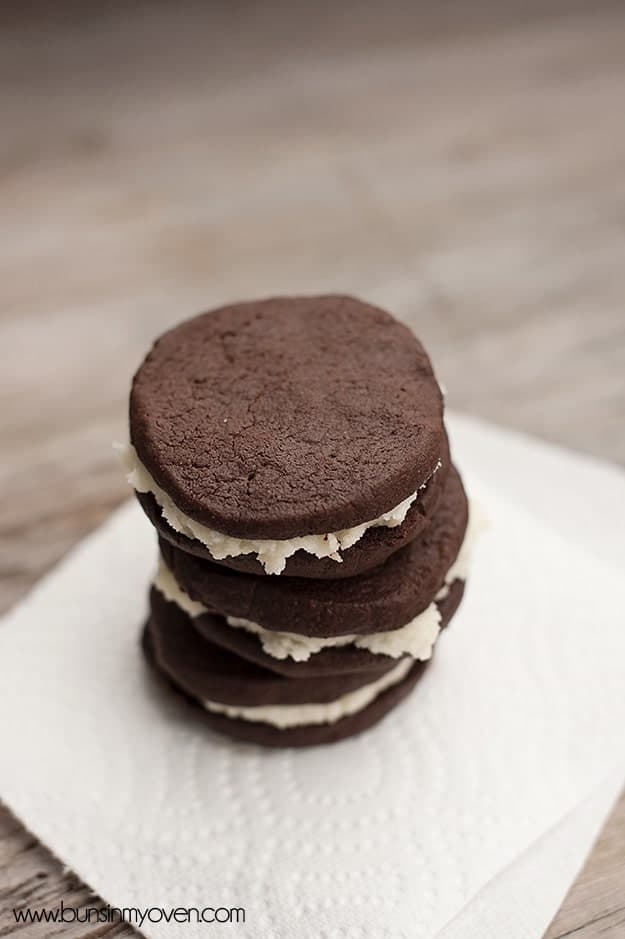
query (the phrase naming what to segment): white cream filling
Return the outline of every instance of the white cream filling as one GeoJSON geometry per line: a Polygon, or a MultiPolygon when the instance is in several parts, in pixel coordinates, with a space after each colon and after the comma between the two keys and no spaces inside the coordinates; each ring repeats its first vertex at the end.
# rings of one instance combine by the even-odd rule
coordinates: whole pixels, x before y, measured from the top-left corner
{"type": "Polygon", "coordinates": [[[153,586],[163,595],[165,599],[176,604],[191,617],[196,617],[208,612],[208,608],[201,603],[192,599],[180,586],[173,573],[166,563],[163,558],[159,554],[158,566],[156,575],[153,581],[153,586]]]}
{"type": "MultiPolygon", "coordinates": [[[[431,657],[433,647],[439,634],[441,615],[435,601],[404,626],[393,630],[361,635],[354,634],[334,637],[311,637],[289,632],[269,630],[254,622],[242,618],[227,616],[226,620],[231,627],[243,629],[257,636],[265,653],[279,660],[289,657],[297,662],[308,661],[311,656],[326,648],[352,645],[370,652],[396,658],[406,655],[424,661],[431,657]]],[[[484,526],[484,515],[475,504],[471,503],[469,507],[469,519],[463,542],[456,559],[447,572],[444,584],[434,600],[442,600],[448,593],[450,586],[456,579],[465,580],[468,574],[470,559],[475,539],[484,526]]],[[[161,557],[154,584],[167,600],[175,603],[193,618],[208,612],[207,607],[191,598],[180,586],[172,572],[161,557]]]]}
{"type": "Polygon", "coordinates": [[[308,661],[311,656],[326,648],[351,645],[378,654],[383,654],[393,658],[399,658],[405,654],[410,654],[414,659],[426,660],[431,657],[432,649],[440,630],[440,614],[436,603],[431,603],[427,609],[405,626],[395,630],[363,635],[346,635],[335,637],[309,637],[286,632],[273,632],[247,620],[230,617],[226,617],[228,623],[235,628],[241,628],[258,635],[264,652],[277,659],[284,659],[290,656],[295,662],[308,661]]]}
{"type": "MultiPolygon", "coordinates": [[[[150,492],[155,497],[168,524],[176,531],[205,545],[216,560],[254,553],[268,574],[280,574],[284,569],[287,559],[301,549],[319,558],[329,558],[338,562],[342,561],[340,551],[348,549],[361,539],[368,529],[378,527],[396,527],[402,524],[411,506],[418,496],[418,491],[414,492],[394,508],[378,517],[354,527],[330,533],[307,535],[282,540],[242,539],[229,536],[208,527],[184,514],[167,494],[155,481],[140,459],[133,444],[115,444],[126,471],[128,482],[140,493],[150,492]]],[[[429,479],[442,465],[439,460],[429,479]]]]}
{"type": "Polygon", "coordinates": [[[209,701],[202,702],[205,708],[211,712],[223,714],[231,718],[237,718],[249,721],[268,723],[280,729],[292,728],[298,726],[334,723],[342,718],[362,710],[366,707],[386,689],[400,682],[414,665],[413,659],[406,658],[379,679],[350,692],[331,702],[295,705],[235,706],[209,701]]]}

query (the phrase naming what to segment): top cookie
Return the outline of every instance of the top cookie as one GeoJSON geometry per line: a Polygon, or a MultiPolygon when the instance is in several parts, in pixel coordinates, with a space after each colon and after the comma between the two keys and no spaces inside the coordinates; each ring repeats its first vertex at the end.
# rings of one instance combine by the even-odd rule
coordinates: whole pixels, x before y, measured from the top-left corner
{"type": "Polygon", "coordinates": [[[382,310],[347,296],[273,298],[228,306],[184,322],[159,338],[134,377],[130,400],[130,435],[139,459],[152,478],[181,512],[191,519],[231,537],[250,539],[288,539],[349,529],[382,516],[410,498],[432,475],[445,448],[442,397],[426,352],[409,329],[382,310]]]}

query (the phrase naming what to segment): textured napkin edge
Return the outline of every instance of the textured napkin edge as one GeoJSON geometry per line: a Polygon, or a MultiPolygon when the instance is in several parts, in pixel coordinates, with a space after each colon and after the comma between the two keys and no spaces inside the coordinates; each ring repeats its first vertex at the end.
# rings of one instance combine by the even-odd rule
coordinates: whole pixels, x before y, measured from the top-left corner
{"type": "Polygon", "coordinates": [[[505,933],[506,939],[540,939],[554,918],[591,853],[622,791],[625,774],[625,763],[619,763],[572,807],[505,865],[473,895],[462,908],[435,933],[432,939],[500,939],[505,933]],[[501,897],[498,905],[492,905],[492,893],[513,889],[503,882],[507,879],[514,882],[515,901],[519,902],[518,890],[522,887],[521,901],[527,914],[523,917],[517,916],[514,925],[510,921],[511,910],[506,906],[506,923],[502,923],[501,897]],[[546,855],[558,864],[556,876],[557,883],[550,885],[545,896],[545,881],[536,877],[536,863],[543,861],[546,855]]]}
{"type": "MultiPolygon", "coordinates": [[[[56,576],[73,563],[75,557],[81,553],[91,542],[97,540],[110,528],[114,528],[119,518],[127,513],[131,514],[135,504],[134,497],[127,497],[120,502],[106,517],[102,522],[91,529],[76,542],[70,546],[64,554],[31,585],[17,599],[9,608],[0,614],[0,630],[11,622],[13,618],[27,609],[38,596],[56,576]]],[[[0,792],[0,803],[3,796],[0,792]]]]}

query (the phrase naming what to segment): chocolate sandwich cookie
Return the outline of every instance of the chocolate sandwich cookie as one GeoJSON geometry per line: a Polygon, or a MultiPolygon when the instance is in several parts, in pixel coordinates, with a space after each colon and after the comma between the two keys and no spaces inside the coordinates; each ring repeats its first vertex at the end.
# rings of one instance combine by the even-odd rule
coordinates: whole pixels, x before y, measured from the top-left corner
{"type": "Polygon", "coordinates": [[[200,614],[206,608],[224,616],[246,621],[271,633],[277,631],[304,637],[339,637],[353,634],[361,637],[405,628],[431,605],[439,591],[456,579],[465,579],[473,525],[467,531],[468,505],[461,478],[452,466],[438,512],[422,536],[394,554],[380,567],[344,581],[261,577],[234,572],[178,550],[162,539],[160,548],[164,564],[155,582],[158,587],[193,614],[200,614]]]}
{"type": "Polygon", "coordinates": [[[273,746],[302,746],[334,741],[364,730],[380,719],[409,691],[427,665],[405,657],[381,675],[369,680],[362,676],[334,676],[323,679],[292,679],[276,675],[220,649],[200,637],[182,611],[165,601],[155,592],[151,599],[151,614],[143,634],[143,647],[149,662],[180,691],[203,706],[207,721],[218,731],[252,742],[273,746]]]}
{"type": "MultiPolygon", "coordinates": [[[[350,548],[342,552],[340,563],[329,557],[317,557],[301,549],[286,559],[282,577],[295,577],[317,579],[342,579],[352,577],[381,565],[395,552],[422,534],[436,512],[449,470],[449,456],[446,443],[440,467],[419,493],[418,498],[410,508],[403,523],[396,527],[372,527],[350,548]]],[[[151,492],[136,492],[137,497],[144,511],[158,532],[160,537],[186,553],[191,554],[232,570],[250,574],[263,575],[267,573],[255,554],[248,554],[216,560],[204,544],[177,531],[166,521],[161,507],[151,492]]]]}
{"type": "MultiPolygon", "coordinates": [[[[417,535],[429,510],[424,498],[428,488],[431,501],[440,482],[436,478],[446,451],[441,394],[425,351],[410,331],[384,311],[346,296],[273,299],[225,307],[188,321],[160,337],[135,376],[130,399],[130,446],[126,454],[129,476],[150,516],[155,517],[154,501],[169,528],[205,549],[215,560],[240,567],[254,558],[264,573],[282,574],[289,560],[307,554],[305,576],[328,576],[368,533],[393,531],[393,551],[417,535]]],[[[362,563],[378,563],[386,548],[375,539],[362,554],[362,563]]],[[[304,577],[302,566],[293,561],[288,572],[304,577]]],[[[351,575],[364,568],[352,563],[351,575]]]]}
{"type": "MultiPolygon", "coordinates": [[[[157,663],[196,699],[225,706],[258,708],[307,704],[325,704],[358,689],[369,681],[368,677],[358,673],[291,679],[256,665],[214,644],[204,637],[194,628],[188,615],[176,605],[168,601],[157,591],[153,589],[150,593],[150,617],[147,625],[157,663]]],[[[380,675],[393,670],[398,663],[389,658],[380,668],[380,675]]]]}
{"type": "MultiPolygon", "coordinates": [[[[372,676],[386,672],[389,664],[389,655],[382,653],[375,653],[350,641],[346,644],[323,648],[306,658],[295,659],[288,655],[279,658],[266,652],[258,637],[244,628],[235,628],[222,616],[210,612],[191,618],[191,625],[205,638],[214,644],[266,669],[291,678],[316,678],[328,675],[339,675],[362,672],[372,676]]],[[[430,657],[439,632],[448,625],[458,607],[464,591],[464,580],[455,579],[450,585],[444,596],[433,602],[436,612],[427,625],[427,638],[423,637],[420,642],[422,661],[427,661],[430,657]]],[[[401,652],[393,659],[397,661],[402,656],[401,652]]]]}
{"type": "MultiPolygon", "coordinates": [[[[231,717],[204,709],[203,714],[207,724],[218,733],[243,741],[269,747],[305,747],[333,743],[365,731],[377,723],[407,696],[423,673],[427,663],[415,662],[402,680],[383,691],[370,703],[361,710],[343,717],[332,723],[311,724],[284,728],[279,728],[266,722],[245,720],[231,717]]],[[[147,660],[166,681],[194,704],[199,703],[175,678],[161,670],[155,658],[150,632],[146,626],[143,634],[142,643],[147,660]]]]}

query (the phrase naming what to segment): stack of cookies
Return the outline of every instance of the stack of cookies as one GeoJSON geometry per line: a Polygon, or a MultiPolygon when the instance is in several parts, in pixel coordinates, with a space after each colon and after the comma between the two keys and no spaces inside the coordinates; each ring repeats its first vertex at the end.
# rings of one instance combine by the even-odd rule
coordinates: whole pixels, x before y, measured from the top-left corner
{"type": "Polygon", "coordinates": [[[383,310],[344,296],[271,299],[228,306],[184,322],[159,338],[134,377],[130,399],[130,443],[124,454],[130,483],[158,535],[160,560],[150,594],[150,613],[142,643],[149,662],[179,690],[202,706],[207,720],[218,731],[265,745],[301,746],[338,740],[369,728],[407,695],[424,671],[440,632],[458,607],[464,588],[469,542],[467,501],[460,477],[451,462],[440,389],[424,349],[410,331],[383,310]]]}

